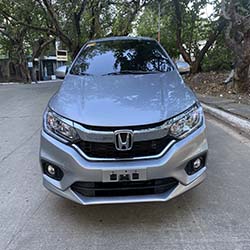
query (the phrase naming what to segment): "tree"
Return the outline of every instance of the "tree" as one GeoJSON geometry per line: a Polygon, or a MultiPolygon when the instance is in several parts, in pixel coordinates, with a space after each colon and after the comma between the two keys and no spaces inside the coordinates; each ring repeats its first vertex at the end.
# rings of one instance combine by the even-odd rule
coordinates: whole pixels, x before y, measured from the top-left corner
{"type": "MultiPolygon", "coordinates": [[[[1,0],[4,2],[0,6],[0,15],[2,15],[12,23],[16,25],[21,25],[26,27],[30,30],[46,34],[48,37],[52,36],[61,40],[63,44],[67,47],[73,58],[86,40],[95,38],[100,36],[121,35],[128,35],[132,30],[132,24],[140,10],[148,4],[152,0],[128,0],[124,1],[118,0],[114,1],[108,0],[94,0],[90,1],[84,0],[56,0],[52,1],[48,0],[35,0],[13,1],[1,0]],[[28,15],[30,20],[27,21],[26,15],[16,17],[7,6],[17,6],[25,8],[24,3],[26,3],[32,10],[28,15]]],[[[26,9],[24,9],[24,13],[27,13],[26,9]]]]}
{"type": "MultiPolygon", "coordinates": [[[[167,50],[171,57],[177,58],[179,54],[178,48],[176,47],[175,36],[176,31],[172,17],[173,13],[173,9],[171,5],[170,1],[161,1],[161,43],[166,50],[167,50]]],[[[144,10],[137,20],[136,25],[135,24],[137,34],[141,36],[146,36],[151,37],[157,39],[158,27],[158,0],[156,1],[152,1],[144,10]]]]}
{"type": "MultiPolygon", "coordinates": [[[[191,66],[192,73],[197,73],[202,69],[202,65],[204,58],[210,49],[214,46],[216,41],[222,32],[225,26],[225,22],[223,18],[219,18],[220,16],[217,6],[219,2],[216,0],[212,2],[207,0],[161,0],[161,42],[170,54],[173,57],[177,57],[180,53],[186,62],[187,61],[191,66]],[[207,4],[213,4],[213,6],[216,10],[210,17],[203,17],[203,11],[207,4]]],[[[158,0],[154,0],[144,11],[138,20],[137,30],[138,34],[154,37],[156,38],[157,31],[158,11],[158,0]]]]}
{"type": "MultiPolygon", "coordinates": [[[[93,1],[82,0],[1,0],[0,5],[0,19],[2,24],[0,28],[0,33],[11,46],[7,46],[11,50],[18,47],[17,51],[12,53],[13,56],[19,55],[19,62],[22,64],[23,72],[28,72],[26,59],[27,55],[31,55],[33,60],[41,55],[48,47],[52,42],[58,39],[62,42],[63,47],[68,50],[73,59],[81,47],[87,40],[101,37],[112,36],[126,36],[132,33],[136,29],[138,34],[147,36],[156,37],[157,31],[158,9],[158,0],[91,0],[93,1]]],[[[200,71],[205,56],[210,49],[214,47],[215,42],[222,32],[225,26],[226,22],[225,18],[220,17],[217,11],[213,18],[214,19],[202,17],[202,9],[212,0],[160,0],[162,8],[161,19],[161,33],[162,37],[161,42],[167,49],[172,57],[177,57],[180,53],[185,60],[191,65],[192,73],[196,73],[200,71]],[[205,41],[204,45],[199,45],[200,41],[205,41]]],[[[213,0],[213,4],[218,4],[218,0],[213,0]]],[[[238,0],[247,2],[249,0],[238,0]]]]}
{"type": "Polygon", "coordinates": [[[191,67],[191,73],[198,73],[201,69],[201,64],[206,54],[218,37],[223,30],[225,26],[225,22],[223,18],[219,18],[218,20],[214,21],[209,21],[202,19],[200,15],[201,9],[205,7],[208,2],[207,0],[192,0],[188,1],[182,0],[171,0],[174,8],[174,15],[176,26],[176,43],[179,50],[185,61],[189,63],[191,67]],[[200,40],[206,40],[205,44],[201,49],[198,45],[200,40]],[[190,36],[189,43],[185,43],[185,35],[190,36]]]}
{"type": "MultiPolygon", "coordinates": [[[[35,64],[35,59],[39,58],[48,46],[50,44],[53,42],[55,42],[55,38],[53,37],[48,37],[50,38],[43,36],[38,37],[40,38],[35,39],[31,42],[30,42],[32,49],[32,53],[31,60],[34,66],[35,64]]],[[[37,80],[36,72],[35,71],[35,67],[33,66],[31,70],[32,71],[31,74],[32,74],[31,76],[32,80],[36,82],[37,80]]]]}
{"type": "MultiPolygon", "coordinates": [[[[31,80],[28,68],[27,67],[27,62],[26,51],[25,40],[28,32],[28,28],[24,26],[15,24],[4,15],[0,15],[1,24],[0,27],[0,34],[5,38],[6,44],[9,50],[9,54],[15,66],[16,71],[19,72],[19,76],[23,82],[30,82],[31,80]]],[[[23,13],[17,5],[12,6],[3,1],[2,0],[0,7],[2,13],[5,13],[6,10],[17,18],[19,18],[23,13]],[[4,5],[4,10],[2,9],[4,5]]],[[[26,16],[26,20],[30,17],[26,16]]]]}
{"type": "Polygon", "coordinates": [[[115,13],[113,17],[112,28],[112,32],[108,35],[117,36],[126,36],[132,32],[133,24],[133,23],[136,19],[137,15],[143,10],[143,8],[150,4],[153,1],[149,0],[133,0],[125,1],[117,0],[119,1],[114,1],[115,3],[114,7],[115,13]]]}
{"type": "Polygon", "coordinates": [[[204,58],[202,62],[202,70],[207,72],[212,71],[231,71],[234,59],[233,55],[231,51],[225,44],[226,43],[225,36],[224,32],[218,36],[218,37],[216,41],[213,46],[209,49],[204,58]]]}
{"type": "Polygon", "coordinates": [[[46,34],[47,39],[51,39],[49,37],[59,38],[72,54],[74,56],[77,52],[81,46],[82,40],[82,31],[81,27],[82,21],[82,16],[85,9],[86,4],[87,0],[75,0],[69,1],[57,0],[53,1],[45,0],[26,0],[12,1],[2,0],[0,4],[0,14],[14,26],[18,25],[24,27],[30,31],[38,32],[41,34],[46,34]],[[19,8],[20,12],[18,16],[11,10],[19,8]]]}
{"type": "MultiPolygon", "coordinates": [[[[31,28],[37,30],[45,31],[48,36],[51,35],[60,39],[66,46],[72,54],[73,58],[79,50],[81,46],[81,37],[82,33],[81,24],[82,16],[85,10],[87,0],[79,0],[65,1],[57,0],[53,1],[47,0],[35,0],[34,4],[38,4],[40,8],[44,13],[43,17],[46,21],[47,27],[42,28],[42,29],[36,26],[28,26],[31,28]]],[[[27,27],[27,22],[23,24],[27,27]]]]}
{"type": "Polygon", "coordinates": [[[31,80],[27,66],[26,54],[25,53],[24,42],[23,42],[27,31],[24,27],[20,28],[17,30],[10,30],[10,27],[6,28],[7,27],[1,27],[0,29],[0,33],[7,38],[10,55],[15,63],[16,67],[16,71],[20,71],[20,77],[22,82],[27,83],[31,81],[31,80]]]}
{"type": "Polygon", "coordinates": [[[250,66],[250,6],[249,1],[245,0],[239,1],[230,0],[228,4],[223,0],[222,3],[222,12],[224,17],[228,23],[227,28],[225,34],[228,47],[233,51],[235,58],[235,67],[233,81],[234,79],[234,87],[238,92],[242,92],[246,91],[250,89],[250,78],[249,74],[250,66]]]}

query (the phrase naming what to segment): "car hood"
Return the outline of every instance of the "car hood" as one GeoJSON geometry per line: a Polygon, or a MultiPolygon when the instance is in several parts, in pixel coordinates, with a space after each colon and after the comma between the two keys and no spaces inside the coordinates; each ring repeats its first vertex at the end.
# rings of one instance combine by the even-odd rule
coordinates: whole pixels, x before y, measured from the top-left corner
{"type": "Polygon", "coordinates": [[[50,108],[62,116],[82,124],[97,126],[131,126],[151,124],[160,122],[172,117],[184,111],[197,101],[193,93],[184,83],[182,79],[176,71],[166,73],[131,75],[86,76],[81,76],[69,75],[65,78],[64,82],[59,90],[52,98],[49,104],[50,108]]]}

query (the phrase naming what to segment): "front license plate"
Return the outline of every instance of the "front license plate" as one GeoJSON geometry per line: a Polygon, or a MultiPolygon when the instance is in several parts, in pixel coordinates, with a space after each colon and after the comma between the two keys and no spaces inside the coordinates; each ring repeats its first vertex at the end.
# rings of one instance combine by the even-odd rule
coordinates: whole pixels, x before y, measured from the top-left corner
{"type": "Polygon", "coordinates": [[[103,171],[103,182],[117,182],[122,181],[138,181],[147,180],[146,169],[134,169],[132,170],[110,170],[103,171]]]}

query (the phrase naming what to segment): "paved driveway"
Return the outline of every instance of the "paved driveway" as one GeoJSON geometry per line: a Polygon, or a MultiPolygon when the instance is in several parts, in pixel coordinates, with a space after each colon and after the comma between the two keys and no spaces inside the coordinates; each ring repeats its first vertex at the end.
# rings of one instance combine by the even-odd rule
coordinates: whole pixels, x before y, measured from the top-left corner
{"type": "Polygon", "coordinates": [[[0,86],[0,249],[13,249],[20,250],[35,249],[52,250],[61,249],[143,249],[147,250],[162,249],[178,249],[197,250],[208,249],[229,250],[233,249],[244,250],[250,249],[250,144],[248,140],[208,117],[208,135],[210,150],[208,161],[208,177],[203,184],[187,193],[166,203],[158,203],[92,206],[84,207],[54,195],[45,190],[42,185],[38,160],[39,142],[39,134],[41,127],[41,116],[47,102],[51,95],[55,92],[59,85],[54,83],[49,84],[9,86],[0,86]]]}

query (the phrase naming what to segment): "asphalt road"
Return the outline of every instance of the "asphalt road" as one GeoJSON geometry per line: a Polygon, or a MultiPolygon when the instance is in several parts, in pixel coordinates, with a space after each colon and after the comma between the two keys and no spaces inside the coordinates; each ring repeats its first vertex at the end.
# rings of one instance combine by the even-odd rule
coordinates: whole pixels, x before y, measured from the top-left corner
{"type": "Polygon", "coordinates": [[[56,91],[58,84],[52,84],[0,86],[0,249],[14,249],[18,250],[37,249],[103,249],[134,249],[154,250],[159,249],[172,249],[201,250],[205,249],[222,250],[245,250],[250,249],[250,141],[236,132],[215,121],[208,117],[207,121],[210,152],[208,159],[208,175],[206,181],[200,186],[177,198],[165,203],[159,203],[111,205],[93,206],[85,207],[56,196],[43,188],[38,160],[39,140],[42,113],[49,98],[56,91]]]}

